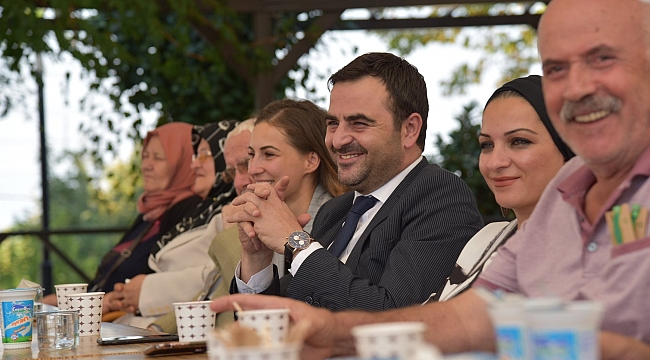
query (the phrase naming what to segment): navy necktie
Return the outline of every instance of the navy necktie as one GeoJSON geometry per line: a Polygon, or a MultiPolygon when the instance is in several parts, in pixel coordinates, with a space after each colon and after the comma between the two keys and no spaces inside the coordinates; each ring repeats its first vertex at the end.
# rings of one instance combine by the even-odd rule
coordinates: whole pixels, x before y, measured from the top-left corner
{"type": "Polygon", "coordinates": [[[355,200],[353,205],[348,214],[344,224],[340,230],[336,239],[330,247],[329,251],[337,258],[341,255],[354,235],[359,220],[361,216],[376,204],[377,199],[372,196],[358,196],[355,200]]]}

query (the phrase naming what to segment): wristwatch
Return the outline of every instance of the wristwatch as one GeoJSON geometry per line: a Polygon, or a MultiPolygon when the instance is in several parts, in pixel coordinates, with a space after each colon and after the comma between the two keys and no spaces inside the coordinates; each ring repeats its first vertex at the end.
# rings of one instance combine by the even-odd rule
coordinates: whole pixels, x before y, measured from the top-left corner
{"type": "Polygon", "coordinates": [[[285,261],[289,266],[293,260],[294,255],[297,251],[306,249],[314,240],[307,232],[299,230],[292,233],[287,237],[287,241],[285,244],[285,252],[284,250],[285,261]]]}

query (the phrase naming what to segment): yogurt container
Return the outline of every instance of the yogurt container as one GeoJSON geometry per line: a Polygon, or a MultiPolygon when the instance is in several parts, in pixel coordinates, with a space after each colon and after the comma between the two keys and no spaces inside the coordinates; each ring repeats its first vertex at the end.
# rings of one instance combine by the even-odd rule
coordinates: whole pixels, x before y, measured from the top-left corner
{"type": "Polygon", "coordinates": [[[3,345],[4,349],[13,349],[30,348],[32,340],[32,335],[34,307],[34,300],[37,293],[37,289],[12,289],[0,291],[0,326],[3,345]]]}
{"type": "Polygon", "coordinates": [[[598,332],[605,307],[601,303],[590,301],[576,301],[568,304],[564,309],[544,311],[530,314],[531,337],[535,360],[598,360],[600,357],[598,345],[598,332]]]}

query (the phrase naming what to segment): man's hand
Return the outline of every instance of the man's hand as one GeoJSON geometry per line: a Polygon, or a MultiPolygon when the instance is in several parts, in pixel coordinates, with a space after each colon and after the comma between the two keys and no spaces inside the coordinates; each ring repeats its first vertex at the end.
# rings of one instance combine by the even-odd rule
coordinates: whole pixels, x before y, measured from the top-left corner
{"type": "Polygon", "coordinates": [[[305,344],[301,352],[301,358],[306,359],[322,359],[327,358],[336,354],[335,344],[338,336],[337,323],[333,313],[327,310],[315,308],[302,302],[286,298],[272,296],[256,295],[239,294],[235,295],[220,297],[213,301],[211,305],[212,310],[219,312],[231,310],[236,310],[233,304],[235,302],[245,310],[264,309],[273,309],[286,308],[290,310],[290,316],[292,323],[308,321],[310,325],[308,333],[305,340],[305,344]]]}
{"type": "Polygon", "coordinates": [[[650,345],[630,337],[610,332],[602,331],[599,334],[599,340],[602,360],[621,360],[650,359],[650,345]]]}
{"type": "Polygon", "coordinates": [[[117,296],[121,297],[121,310],[134,313],[138,310],[139,298],[142,284],[146,276],[147,275],[141,274],[130,279],[128,283],[123,284],[119,283],[114,286],[115,291],[117,296]]]}

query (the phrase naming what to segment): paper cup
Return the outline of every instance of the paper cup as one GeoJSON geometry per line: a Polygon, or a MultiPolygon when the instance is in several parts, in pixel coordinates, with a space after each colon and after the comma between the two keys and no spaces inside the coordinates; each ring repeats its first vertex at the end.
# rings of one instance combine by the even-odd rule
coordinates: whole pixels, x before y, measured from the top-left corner
{"type": "Polygon", "coordinates": [[[90,293],[85,293],[69,294],[65,295],[67,299],[69,310],[79,310],[79,336],[95,336],[100,334],[103,300],[105,293],[103,292],[92,292],[90,293]]]}
{"type": "Polygon", "coordinates": [[[299,360],[300,356],[301,344],[278,344],[274,343],[263,346],[255,347],[246,347],[230,348],[223,346],[215,332],[210,332],[207,339],[208,354],[210,360],[299,360]]]}
{"type": "Polygon", "coordinates": [[[528,314],[531,336],[531,345],[534,358],[539,360],[556,359],[571,359],[596,360],[600,358],[598,343],[598,332],[604,311],[604,307],[601,303],[589,301],[576,301],[567,305],[564,309],[534,312],[528,314]]]}
{"type": "Polygon", "coordinates": [[[289,309],[268,309],[266,310],[258,310],[238,311],[236,314],[240,325],[255,329],[259,337],[263,339],[267,339],[272,343],[284,344],[287,338],[289,327],[289,309]]]}
{"type": "Polygon", "coordinates": [[[300,346],[296,344],[272,344],[272,345],[256,347],[242,347],[229,349],[224,347],[213,348],[209,346],[209,359],[212,360],[300,360],[300,346]]]}
{"type": "Polygon", "coordinates": [[[40,312],[35,314],[37,334],[38,344],[39,349],[49,349],[53,350],[68,349],[74,349],[78,346],[79,340],[79,314],[77,310],[63,310],[57,311],[40,312]]]}
{"type": "Polygon", "coordinates": [[[411,359],[415,358],[419,348],[423,343],[423,334],[426,328],[426,324],[419,322],[394,322],[387,323],[364,325],[353,327],[351,330],[359,357],[363,359],[411,359]]]}
{"type": "Polygon", "coordinates": [[[57,307],[61,310],[68,310],[67,298],[64,296],[68,294],[81,293],[85,293],[87,290],[88,284],[82,283],[76,284],[65,284],[55,285],[55,290],[57,298],[57,307]]]}
{"type": "Polygon", "coordinates": [[[185,302],[173,303],[176,318],[177,330],[180,342],[199,342],[207,340],[207,334],[213,332],[216,318],[216,313],[210,309],[210,305],[211,301],[194,301],[190,302],[185,302]]]}
{"type": "Polygon", "coordinates": [[[31,345],[33,329],[34,299],[37,293],[36,289],[12,289],[0,291],[0,327],[2,331],[2,342],[4,349],[14,349],[29,348],[31,345]]]}

